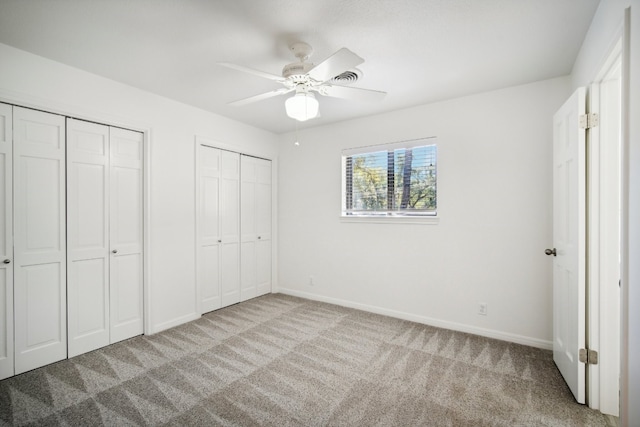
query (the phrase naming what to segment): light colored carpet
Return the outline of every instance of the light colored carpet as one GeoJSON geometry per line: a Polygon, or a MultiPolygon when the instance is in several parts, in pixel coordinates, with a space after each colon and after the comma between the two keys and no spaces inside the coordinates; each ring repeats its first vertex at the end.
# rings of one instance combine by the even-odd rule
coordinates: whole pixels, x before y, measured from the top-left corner
{"type": "Polygon", "coordinates": [[[553,363],[551,352],[288,296],[275,293],[210,313],[198,320],[152,336],[142,336],[41,368],[0,382],[0,425],[65,425],[282,426],[607,426],[606,417],[582,405],[576,404],[553,363]]]}

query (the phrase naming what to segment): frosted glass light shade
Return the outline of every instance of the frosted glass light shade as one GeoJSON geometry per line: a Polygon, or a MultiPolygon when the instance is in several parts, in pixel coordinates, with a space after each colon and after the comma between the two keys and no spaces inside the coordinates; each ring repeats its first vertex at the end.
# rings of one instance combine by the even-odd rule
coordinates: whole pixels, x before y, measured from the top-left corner
{"type": "Polygon", "coordinates": [[[313,118],[318,115],[319,107],[319,103],[313,95],[314,94],[301,92],[289,98],[285,102],[285,106],[287,115],[292,118],[299,121],[305,121],[313,118]]]}

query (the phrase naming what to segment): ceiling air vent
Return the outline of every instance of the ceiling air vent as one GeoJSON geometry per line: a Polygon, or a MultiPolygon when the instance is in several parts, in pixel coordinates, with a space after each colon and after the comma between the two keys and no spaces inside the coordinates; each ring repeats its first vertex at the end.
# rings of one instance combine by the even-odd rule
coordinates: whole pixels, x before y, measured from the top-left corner
{"type": "Polygon", "coordinates": [[[329,82],[338,84],[343,85],[349,85],[354,83],[362,78],[362,71],[358,69],[353,69],[344,72],[332,78],[329,82]]]}

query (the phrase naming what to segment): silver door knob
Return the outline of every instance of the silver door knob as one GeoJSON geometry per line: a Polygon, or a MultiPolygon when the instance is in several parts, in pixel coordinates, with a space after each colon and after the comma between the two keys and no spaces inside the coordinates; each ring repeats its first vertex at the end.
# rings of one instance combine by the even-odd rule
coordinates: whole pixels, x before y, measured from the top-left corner
{"type": "Polygon", "coordinates": [[[545,252],[546,255],[550,255],[557,256],[556,249],[557,248],[552,248],[554,249],[546,249],[545,252]]]}
{"type": "Polygon", "coordinates": [[[10,259],[6,259],[2,262],[5,264],[9,264],[11,261],[10,259]]]}
{"type": "Polygon", "coordinates": [[[217,240],[218,243],[222,243],[222,240],[220,239],[217,240]]]}
{"type": "Polygon", "coordinates": [[[259,236],[256,238],[260,240],[261,238],[261,236],[259,236]]]}
{"type": "Polygon", "coordinates": [[[118,250],[117,249],[113,249],[112,252],[113,254],[117,254],[118,252],[118,250]]]}

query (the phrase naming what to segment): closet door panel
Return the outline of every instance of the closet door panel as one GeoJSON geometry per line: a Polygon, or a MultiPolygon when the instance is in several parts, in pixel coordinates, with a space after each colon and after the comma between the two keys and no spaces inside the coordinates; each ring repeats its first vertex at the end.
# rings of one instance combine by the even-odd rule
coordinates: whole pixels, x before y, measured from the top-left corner
{"type": "Polygon", "coordinates": [[[111,184],[113,188],[112,195],[112,203],[113,207],[112,211],[111,220],[113,224],[111,236],[112,245],[116,245],[119,252],[140,253],[142,248],[142,171],[128,168],[118,167],[112,167],[111,178],[111,184]]]}
{"type": "Polygon", "coordinates": [[[221,236],[224,243],[228,242],[239,243],[239,226],[240,220],[239,216],[240,200],[239,198],[240,158],[239,154],[226,151],[221,151],[221,177],[220,194],[221,198],[220,203],[220,224],[221,236]]]}
{"type": "Polygon", "coordinates": [[[15,367],[16,374],[66,358],[67,354],[66,296],[65,141],[65,122],[63,117],[37,111],[14,107],[13,127],[14,133],[14,250],[15,258],[14,275],[15,367]]]}
{"type": "Polygon", "coordinates": [[[0,104],[0,261],[0,310],[0,380],[13,375],[14,370],[13,305],[13,224],[12,220],[13,214],[13,200],[12,141],[13,137],[12,126],[12,107],[5,104],[0,104]]]}
{"type": "Polygon", "coordinates": [[[110,132],[110,191],[110,244],[111,248],[110,263],[110,300],[111,342],[117,342],[143,333],[143,137],[142,133],[111,127],[110,132]]]}
{"type": "Polygon", "coordinates": [[[271,240],[272,228],[272,204],[271,161],[261,159],[257,159],[256,174],[256,233],[260,236],[261,240],[271,240]]]}
{"type": "Polygon", "coordinates": [[[240,301],[239,254],[239,244],[237,243],[228,243],[221,246],[220,262],[221,268],[220,276],[222,297],[221,300],[221,306],[223,307],[237,303],[240,301]]]}
{"type": "Polygon", "coordinates": [[[255,209],[257,242],[256,253],[256,270],[257,296],[271,292],[272,286],[272,188],[271,180],[272,168],[271,161],[262,159],[256,159],[256,186],[255,209]]]}
{"type": "Polygon", "coordinates": [[[198,148],[199,172],[199,183],[198,222],[199,226],[197,239],[198,249],[198,273],[197,277],[200,294],[200,312],[205,313],[221,307],[220,271],[220,249],[221,239],[219,219],[220,200],[220,168],[221,150],[201,145],[198,148]]]}
{"type": "Polygon", "coordinates": [[[69,357],[81,354],[108,345],[110,341],[109,302],[109,217],[109,127],[67,118],[67,184],[68,252],[67,257],[68,281],[68,311],[69,357]]]}
{"type": "Polygon", "coordinates": [[[245,301],[257,296],[256,256],[257,244],[255,240],[243,242],[241,246],[241,264],[240,268],[241,274],[241,301],[245,301]]]}
{"type": "MultiPolygon", "coordinates": [[[[17,332],[17,338],[23,342],[24,347],[20,348],[23,356],[30,352],[35,352],[43,347],[53,346],[63,341],[64,337],[64,329],[60,327],[61,321],[60,319],[66,317],[66,305],[64,299],[64,289],[60,284],[60,263],[44,263],[36,265],[23,266],[21,273],[21,284],[22,292],[18,293],[20,297],[24,297],[24,301],[18,306],[24,310],[20,320],[26,320],[24,324],[17,324],[21,327],[17,332]]],[[[36,366],[48,363],[43,359],[43,363],[36,366]]],[[[41,358],[34,356],[35,360],[41,358]]],[[[19,357],[17,362],[22,362],[19,357]]],[[[66,358],[64,354],[61,359],[66,358]]]]}
{"type": "Polygon", "coordinates": [[[271,287],[272,265],[272,242],[269,240],[262,240],[258,242],[256,249],[256,272],[257,292],[257,296],[263,295],[271,292],[272,286],[271,287]]]}
{"type": "Polygon", "coordinates": [[[220,209],[220,231],[221,235],[220,260],[221,273],[220,277],[221,283],[221,307],[234,304],[240,301],[240,262],[239,258],[240,252],[240,193],[240,187],[239,183],[240,177],[240,154],[221,150],[220,209]]]}
{"type": "Polygon", "coordinates": [[[140,254],[131,254],[123,256],[117,256],[112,259],[111,264],[111,269],[113,273],[111,280],[111,316],[113,326],[111,343],[142,334],[143,330],[142,325],[142,309],[143,303],[142,296],[142,288],[137,284],[142,283],[142,258],[140,254]]]}
{"type": "Polygon", "coordinates": [[[256,218],[256,162],[257,158],[241,155],[241,206],[240,210],[241,222],[241,247],[240,251],[241,255],[241,302],[255,297],[257,293],[256,268],[256,245],[257,241],[256,218]]]}
{"type": "Polygon", "coordinates": [[[78,285],[73,290],[70,284],[68,288],[69,344],[69,357],[89,351],[107,345],[109,341],[108,316],[108,298],[109,292],[108,281],[104,278],[108,277],[108,268],[103,258],[73,261],[73,265],[69,265],[69,283],[74,282],[78,285]],[[93,337],[94,345],[77,349],[74,347],[81,344],[73,341],[93,337]],[[100,335],[100,340],[96,337],[100,335]]]}
{"type": "Polygon", "coordinates": [[[13,356],[13,283],[9,268],[5,267],[0,267],[0,358],[0,380],[14,375],[13,356]]]}
{"type": "Polygon", "coordinates": [[[16,240],[16,245],[21,250],[17,253],[24,265],[51,262],[60,262],[65,244],[66,235],[62,232],[65,226],[64,189],[64,159],[54,158],[42,158],[32,154],[25,154],[14,163],[18,172],[15,177],[16,181],[15,191],[16,199],[16,234],[21,238],[16,240]]]}
{"type": "Polygon", "coordinates": [[[256,199],[256,161],[259,159],[243,155],[241,158],[241,232],[243,241],[254,240],[256,237],[256,211],[255,207],[256,199]]]}
{"type": "Polygon", "coordinates": [[[200,252],[199,267],[199,277],[198,277],[201,295],[201,311],[204,313],[220,308],[221,303],[220,296],[220,280],[219,275],[220,271],[219,261],[220,253],[218,244],[203,247],[200,252]]]}

